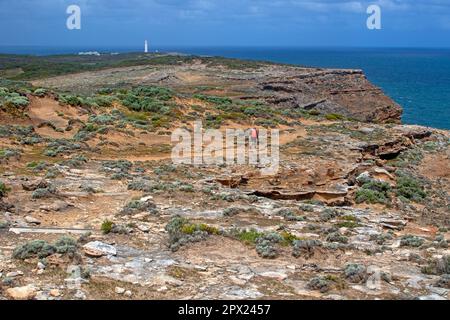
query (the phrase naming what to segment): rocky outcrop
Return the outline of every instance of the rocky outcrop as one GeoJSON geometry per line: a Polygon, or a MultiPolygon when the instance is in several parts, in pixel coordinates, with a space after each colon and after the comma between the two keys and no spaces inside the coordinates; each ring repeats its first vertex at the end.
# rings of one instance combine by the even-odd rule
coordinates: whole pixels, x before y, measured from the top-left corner
{"type": "Polygon", "coordinates": [[[315,110],[324,114],[336,113],[362,121],[375,122],[401,122],[402,108],[390,98],[385,95],[380,88],[376,87],[368,81],[361,70],[321,70],[299,69],[296,75],[288,77],[281,75],[262,81],[258,86],[264,91],[270,93],[266,101],[281,107],[298,108],[308,110],[315,110]]]}
{"type": "Polygon", "coordinates": [[[383,160],[390,160],[396,158],[399,154],[408,149],[414,144],[415,140],[419,140],[424,139],[429,137],[433,134],[430,130],[422,129],[416,130],[410,130],[406,132],[401,135],[383,143],[373,143],[362,146],[363,153],[378,157],[383,160]]]}
{"type": "Polygon", "coordinates": [[[210,64],[204,64],[194,59],[179,65],[162,65],[154,67],[150,72],[146,66],[109,69],[104,71],[88,72],[36,81],[35,85],[55,87],[61,90],[92,93],[92,89],[108,87],[116,81],[133,85],[153,85],[164,86],[191,91],[193,87],[216,87],[221,89],[212,91],[211,95],[231,95],[242,99],[259,100],[264,99],[268,105],[278,108],[287,108],[313,110],[323,114],[339,114],[349,118],[370,122],[393,122],[397,123],[401,122],[402,108],[378,88],[368,81],[362,70],[308,68],[269,63],[259,63],[257,68],[244,68],[228,69],[218,63],[210,64]]]}

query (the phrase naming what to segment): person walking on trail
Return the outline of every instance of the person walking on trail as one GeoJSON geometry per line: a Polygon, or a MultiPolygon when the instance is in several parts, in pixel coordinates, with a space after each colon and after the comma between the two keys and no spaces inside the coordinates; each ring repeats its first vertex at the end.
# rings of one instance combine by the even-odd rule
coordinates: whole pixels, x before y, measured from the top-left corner
{"type": "Polygon", "coordinates": [[[252,143],[255,145],[258,143],[259,137],[259,133],[257,129],[256,128],[252,128],[251,130],[250,128],[250,135],[252,143]]]}
{"type": "Polygon", "coordinates": [[[257,167],[259,163],[258,148],[259,138],[259,134],[258,129],[257,129],[253,127],[249,130],[250,138],[250,143],[249,158],[252,163],[257,167]]]}

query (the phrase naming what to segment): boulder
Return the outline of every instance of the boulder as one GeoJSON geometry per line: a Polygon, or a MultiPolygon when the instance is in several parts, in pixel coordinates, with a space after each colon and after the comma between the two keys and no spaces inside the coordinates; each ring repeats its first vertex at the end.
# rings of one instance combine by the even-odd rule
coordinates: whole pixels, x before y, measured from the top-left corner
{"type": "Polygon", "coordinates": [[[83,246],[84,251],[86,255],[93,257],[101,257],[106,255],[110,255],[114,256],[118,253],[115,247],[111,245],[98,241],[92,241],[94,242],[90,242],[83,246]]]}
{"type": "Polygon", "coordinates": [[[27,181],[23,183],[22,184],[22,188],[26,191],[34,191],[38,189],[44,189],[48,187],[49,187],[49,183],[45,180],[41,179],[37,179],[35,180],[27,181]]]}
{"type": "Polygon", "coordinates": [[[36,289],[31,285],[26,285],[28,286],[20,287],[10,288],[6,290],[6,295],[10,298],[16,300],[28,300],[33,299],[36,295],[36,289]]]}
{"type": "Polygon", "coordinates": [[[40,225],[41,223],[41,221],[31,216],[27,216],[23,219],[29,224],[36,225],[40,225]]]}
{"type": "Polygon", "coordinates": [[[63,201],[57,200],[52,204],[48,205],[44,205],[40,207],[40,210],[45,211],[51,212],[52,211],[58,212],[63,211],[67,209],[73,205],[63,201]]]}

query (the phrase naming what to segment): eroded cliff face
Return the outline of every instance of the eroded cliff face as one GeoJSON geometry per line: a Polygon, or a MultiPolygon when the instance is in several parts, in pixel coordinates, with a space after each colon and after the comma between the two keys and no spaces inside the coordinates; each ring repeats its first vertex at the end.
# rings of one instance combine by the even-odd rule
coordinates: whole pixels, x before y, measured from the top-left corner
{"type": "Polygon", "coordinates": [[[394,122],[398,123],[401,121],[402,109],[398,104],[384,94],[381,89],[376,87],[368,81],[361,70],[318,70],[300,69],[262,81],[261,89],[273,95],[266,99],[276,105],[309,110],[316,110],[323,114],[339,114],[362,121],[373,122],[394,122]]]}
{"type": "Polygon", "coordinates": [[[35,82],[36,85],[49,86],[65,90],[87,92],[119,82],[123,85],[159,85],[166,86],[189,92],[203,86],[213,88],[202,93],[223,96],[231,96],[246,99],[263,99],[266,103],[275,108],[285,108],[313,111],[323,114],[337,114],[360,121],[401,123],[402,108],[378,88],[369,82],[361,70],[314,69],[272,64],[260,64],[257,68],[229,69],[219,65],[207,65],[200,60],[192,62],[174,66],[149,66],[116,69],[65,76],[35,82]]]}

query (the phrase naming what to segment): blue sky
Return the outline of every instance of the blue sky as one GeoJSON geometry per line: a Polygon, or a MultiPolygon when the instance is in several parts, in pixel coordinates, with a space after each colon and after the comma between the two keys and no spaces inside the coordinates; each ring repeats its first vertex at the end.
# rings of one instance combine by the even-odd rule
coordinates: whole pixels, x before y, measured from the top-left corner
{"type": "Polygon", "coordinates": [[[392,46],[435,47],[450,47],[450,0],[374,0],[370,1],[344,0],[67,0],[0,0],[0,45],[30,45],[63,46],[95,45],[102,46],[139,46],[145,38],[154,46],[333,46],[388,47],[392,46]],[[82,12],[82,30],[68,30],[66,26],[66,7],[71,4],[80,5],[82,12]],[[367,30],[366,25],[366,9],[371,4],[378,4],[382,10],[382,30],[367,30]]]}

